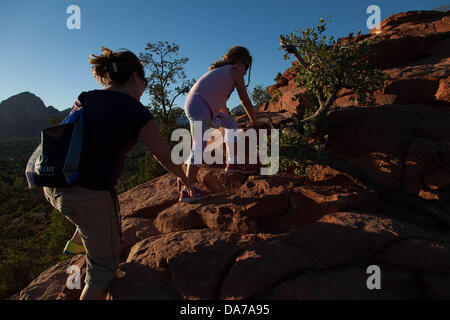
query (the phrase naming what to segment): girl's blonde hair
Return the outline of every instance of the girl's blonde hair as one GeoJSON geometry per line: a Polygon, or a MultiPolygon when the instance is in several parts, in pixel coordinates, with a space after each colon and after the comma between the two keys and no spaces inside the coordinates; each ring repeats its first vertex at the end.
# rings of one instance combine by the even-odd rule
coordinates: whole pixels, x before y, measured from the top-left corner
{"type": "Polygon", "coordinates": [[[141,78],[145,79],[145,72],[142,63],[134,53],[128,50],[124,49],[115,52],[105,47],[100,48],[104,54],[96,55],[91,54],[89,60],[92,65],[91,69],[96,80],[101,83],[104,87],[114,85],[121,85],[127,81],[132,75],[135,70],[141,78]]]}

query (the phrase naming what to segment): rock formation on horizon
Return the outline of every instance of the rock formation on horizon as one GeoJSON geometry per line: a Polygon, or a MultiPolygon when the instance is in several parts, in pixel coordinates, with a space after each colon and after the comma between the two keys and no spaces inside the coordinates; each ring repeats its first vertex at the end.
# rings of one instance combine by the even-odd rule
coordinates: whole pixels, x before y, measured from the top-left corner
{"type": "MultiPolygon", "coordinates": [[[[214,193],[209,199],[194,204],[179,203],[175,176],[167,174],[135,187],[119,196],[124,242],[120,266],[113,284],[112,299],[391,299],[450,299],[450,229],[433,217],[411,206],[387,201],[374,192],[357,185],[346,175],[334,169],[311,165],[308,175],[300,177],[287,173],[269,176],[226,174],[221,166],[202,166],[198,176],[199,183],[214,193]],[[381,290],[368,290],[366,283],[368,278],[367,267],[378,265],[381,271],[381,290]]],[[[387,88],[377,95],[378,106],[354,106],[344,91],[328,116],[331,123],[326,151],[348,160],[373,180],[394,192],[425,200],[450,212],[450,107],[448,82],[450,66],[450,12],[420,11],[397,14],[382,21],[382,34],[368,35],[378,41],[380,67],[391,75],[387,88]]],[[[85,267],[84,255],[54,265],[11,299],[78,299],[82,290],[70,290],[65,286],[67,266],[75,264],[81,267],[84,281],[85,267]]],[[[287,70],[276,85],[284,94],[280,103],[267,105],[257,116],[264,122],[268,111],[275,123],[287,118],[292,111],[290,98],[301,90],[294,84],[291,70],[287,70]]],[[[244,116],[239,118],[241,127],[245,121],[244,116]]]]}
{"type": "Polygon", "coordinates": [[[28,92],[22,92],[7,99],[1,102],[0,103],[0,138],[19,137],[39,137],[41,130],[51,125],[49,121],[51,116],[56,115],[64,119],[68,114],[70,109],[60,111],[53,107],[52,106],[46,107],[44,103],[39,97],[32,93],[28,92]]]}

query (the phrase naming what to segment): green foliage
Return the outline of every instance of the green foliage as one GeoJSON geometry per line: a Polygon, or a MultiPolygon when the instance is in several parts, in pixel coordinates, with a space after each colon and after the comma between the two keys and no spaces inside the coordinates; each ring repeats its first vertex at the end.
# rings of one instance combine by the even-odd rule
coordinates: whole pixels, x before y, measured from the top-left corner
{"type": "MultiPolygon", "coordinates": [[[[310,157],[311,152],[316,152],[324,149],[329,135],[323,135],[319,133],[318,124],[318,120],[316,119],[306,122],[302,122],[303,118],[310,116],[313,111],[313,107],[303,108],[303,114],[301,108],[298,108],[297,113],[293,115],[290,120],[294,123],[290,129],[282,129],[280,136],[280,171],[291,172],[297,175],[302,176],[306,175],[311,164],[310,157]]],[[[324,127],[324,122],[322,119],[321,123],[324,127]]]]}
{"type": "Polygon", "coordinates": [[[41,216],[47,216],[49,211],[49,222],[40,225],[39,223],[45,222],[42,217],[38,223],[33,217],[33,214],[24,212],[16,218],[9,216],[4,216],[0,217],[0,232],[1,236],[0,249],[0,298],[4,298],[16,292],[25,286],[50,266],[67,258],[61,254],[66,241],[71,237],[75,229],[73,225],[60,213],[47,207],[47,212],[41,213],[41,216]],[[39,226],[46,228],[44,232],[40,230],[39,226]]]}
{"type": "Polygon", "coordinates": [[[269,102],[271,103],[275,103],[278,102],[278,101],[282,94],[280,90],[277,88],[275,88],[272,92],[270,96],[269,102]]]}
{"type": "MultiPolygon", "coordinates": [[[[303,31],[280,37],[281,46],[285,51],[285,59],[289,58],[291,54],[295,56],[298,62],[295,66],[297,85],[307,88],[307,94],[313,94],[317,99],[318,105],[315,106],[316,110],[312,115],[316,116],[323,115],[334,102],[339,89],[345,88],[354,92],[354,99],[363,104],[375,104],[374,92],[384,87],[385,75],[376,69],[375,49],[368,37],[358,42],[351,32],[347,38],[335,41],[333,36],[328,37],[324,33],[330,20],[319,19],[319,25],[315,28],[307,28],[303,31]]],[[[360,29],[356,35],[362,34],[360,29]]]]}
{"type": "Polygon", "coordinates": [[[179,46],[174,43],[163,42],[159,41],[158,43],[147,43],[144,53],[140,53],[140,58],[143,63],[145,68],[150,72],[148,88],[148,92],[151,100],[149,107],[150,111],[154,114],[158,122],[161,134],[169,144],[170,142],[170,137],[173,130],[177,128],[176,121],[183,112],[182,108],[176,108],[175,101],[179,96],[187,94],[195,82],[195,79],[188,80],[184,70],[184,65],[188,62],[189,58],[175,58],[178,56],[179,46]]]}
{"type": "MultiPolygon", "coordinates": [[[[326,27],[331,20],[320,19],[317,28],[307,28],[303,31],[280,36],[280,43],[285,52],[284,58],[288,59],[292,53],[298,62],[293,66],[296,74],[296,82],[298,86],[306,88],[306,92],[295,96],[292,101],[298,101],[297,113],[289,119],[290,124],[283,129],[280,136],[280,169],[300,175],[307,174],[308,168],[313,162],[322,164],[321,153],[325,146],[328,136],[323,133],[327,125],[324,116],[335,101],[338,91],[344,88],[351,90],[354,94],[354,99],[361,104],[375,104],[374,92],[383,88],[386,76],[376,69],[375,48],[368,38],[361,37],[357,39],[351,34],[346,38],[335,41],[333,36],[325,36],[326,27]]],[[[274,99],[278,99],[280,93],[274,93],[274,99]]],[[[360,36],[361,30],[356,34],[360,36]]]]}
{"type": "Polygon", "coordinates": [[[166,174],[167,170],[159,164],[159,162],[151,156],[148,152],[144,150],[145,146],[142,144],[130,152],[130,153],[125,164],[125,168],[124,172],[122,176],[124,182],[120,184],[117,189],[118,193],[121,193],[143,183],[162,175],[166,174]]]}
{"type": "Polygon", "coordinates": [[[278,72],[276,77],[274,79],[275,82],[279,82],[278,81],[282,76],[283,75],[279,72],[278,72]]]}
{"type": "Polygon", "coordinates": [[[264,88],[263,85],[258,85],[253,88],[252,96],[253,104],[258,108],[267,102],[269,102],[271,98],[271,95],[267,92],[267,88],[264,88]]]}
{"type": "MultiPolygon", "coordinates": [[[[0,198],[0,299],[5,298],[19,291],[41,273],[56,263],[67,258],[61,254],[65,244],[73,235],[75,228],[62,214],[57,211],[46,201],[41,188],[29,189],[26,183],[24,168],[29,157],[39,142],[38,138],[0,139],[0,198]]],[[[123,192],[139,184],[166,173],[156,160],[148,155],[148,151],[140,140],[135,148],[127,155],[123,172],[121,178],[121,182],[117,188],[118,192],[123,192]]]]}

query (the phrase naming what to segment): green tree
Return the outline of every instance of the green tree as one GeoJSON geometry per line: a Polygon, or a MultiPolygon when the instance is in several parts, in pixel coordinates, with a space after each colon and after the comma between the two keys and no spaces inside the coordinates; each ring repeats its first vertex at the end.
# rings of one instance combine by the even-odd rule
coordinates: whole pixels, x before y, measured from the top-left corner
{"type": "MultiPolygon", "coordinates": [[[[383,88],[385,78],[382,72],[376,70],[375,50],[373,45],[367,37],[361,41],[356,41],[351,32],[347,38],[341,38],[336,42],[332,36],[328,38],[324,33],[331,18],[331,14],[328,20],[320,19],[317,28],[307,28],[303,31],[286,35],[280,35],[280,47],[285,50],[285,59],[289,59],[291,54],[296,58],[297,62],[294,67],[296,72],[296,81],[298,85],[307,89],[305,96],[309,96],[307,100],[311,102],[311,107],[301,122],[303,123],[326,115],[335,100],[340,89],[346,88],[355,93],[355,100],[362,104],[374,104],[374,92],[383,88]],[[316,99],[311,99],[311,94],[316,99]]],[[[298,95],[298,99],[303,98],[298,95]]],[[[360,29],[357,34],[360,35],[360,29]]]]}
{"type": "Polygon", "coordinates": [[[252,94],[252,99],[255,106],[258,110],[264,103],[269,102],[271,98],[271,95],[267,92],[267,88],[264,88],[263,85],[258,85],[254,87],[252,94]]]}
{"type": "Polygon", "coordinates": [[[188,93],[195,82],[195,79],[188,80],[183,68],[189,59],[185,57],[181,58],[177,58],[179,49],[179,46],[174,43],[163,42],[159,41],[158,43],[147,43],[144,53],[140,53],[140,58],[143,63],[145,68],[150,72],[149,77],[148,92],[151,100],[149,108],[158,121],[162,136],[170,143],[171,132],[177,127],[176,121],[184,112],[182,108],[177,108],[175,103],[177,98],[188,93]]]}
{"type": "MultiPolygon", "coordinates": [[[[382,72],[376,70],[375,48],[368,38],[360,37],[356,40],[351,33],[348,37],[335,41],[332,36],[328,38],[324,33],[329,20],[320,19],[317,28],[307,28],[303,31],[280,36],[281,48],[285,50],[285,60],[292,55],[298,60],[293,65],[296,83],[299,87],[306,88],[306,92],[297,95],[292,99],[298,101],[297,113],[281,124],[282,130],[280,137],[281,154],[280,165],[281,169],[292,169],[300,174],[305,174],[311,161],[322,164],[323,153],[328,137],[325,133],[328,122],[323,118],[328,112],[335,101],[339,90],[345,88],[351,90],[354,94],[353,98],[362,104],[375,103],[374,92],[383,88],[385,77],[382,72]]],[[[273,99],[277,99],[282,92],[274,90],[273,99]]],[[[269,123],[273,125],[269,117],[269,123]]]]}
{"type": "Polygon", "coordinates": [[[279,72],[278,72],[276,78],[275,76],[274,80],[276,83],[282,76],[283,75],[279,72]]]}

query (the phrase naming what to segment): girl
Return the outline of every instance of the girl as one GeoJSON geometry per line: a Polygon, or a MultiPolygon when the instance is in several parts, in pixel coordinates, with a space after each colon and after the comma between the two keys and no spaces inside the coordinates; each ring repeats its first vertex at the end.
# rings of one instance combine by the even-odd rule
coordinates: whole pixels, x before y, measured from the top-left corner
{"type": "Polygon", "coordinates": [[[84,135],[86,143],[83,147],[80,176],[75,185],[67,188],[54,188],[44,187],[44,193],[47,200],[77,227],[76,232],[65,248],[66,253],[76,254],[85,252],[87,267],[85,285],[80,299],[105,299],[107,290],[116,272],[121,251],[121,229],[118,203],[114,188],[122,170],[127,153],[134,147],[140,137],[156,159],[169,171],[179,177],[178,183],[181,190],[180,180],[190,189],[188,180],[182,168],[172,163],[170,149],[161,137],[152,114],[139,101],[147,85],[143,66],[135,54],[129,51],[115,51],[102,47],[103,54],[98,56],[92,55],[90,59],[94,76],[107,89],[82,92],[75,103],[73,109],[84,106],[84,135]]]}
{"type": "MultiPolygon", "coordinates": [[[[247,174],[251,174],[256,171],[245,165],[238,164],[234,155],[234,132],[237,128],[237,124],[233,117],[228,113],[226,103],[234,89],[236,88],[243,106],[253,126],[258,126],[253,106],[248,96],[244,80],[244,76],[251,67],[252,63],[252,58],[245,47],[235,46],[228,51],[224,58],[214,63],[210,66],[209,71],[200,78],[191,89],[186,99],[184,109],[190,123],[192,137],[194,137],[191,154],[186,161],[187,167],[187,176],[190,184],[193,185],[196,181],[196,176],[200,165],[194,162],[195,154],[202,154],[207,142],[200,140],[206,130],[212,127],[212,123],[215,123],[214,127],[225,127],[225,132],[224,141],[226,145],[226,172],[231,173],[237,172],[247,174]],[[202,132],[194,132],[194,121],[200,121],[202,125],[202,132]]],[[[185,189],[180,192],[180,202],[191,202],[203,199],[211,194],[207,191],[192,187],[192,192],[189,192],[185,189]]]]}

